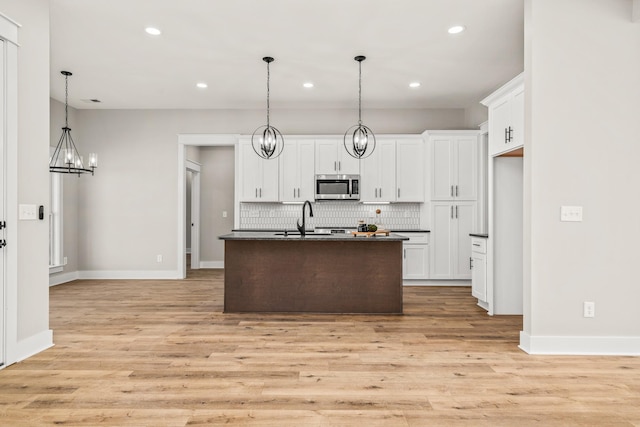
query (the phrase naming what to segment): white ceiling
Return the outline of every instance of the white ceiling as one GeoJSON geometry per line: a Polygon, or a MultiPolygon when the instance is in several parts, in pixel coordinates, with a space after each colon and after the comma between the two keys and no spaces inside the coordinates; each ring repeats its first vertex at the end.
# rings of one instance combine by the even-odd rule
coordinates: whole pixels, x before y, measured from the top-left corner
{"type": "Polygon", "coordinates": [[[261,58],[266,55],[276,57],[271,66],[271,108],[357,108],[358,84],[358,64],[353,58],[357,55],[368,56],[363,63],[363,108],[467,108],[523,70],[523,0],[155,0],[51,0],[51,96],[64,102],[64,80],[60,70],[74,72],[69,81],[69,104],[75,108],[143,109],[264,108],[266,103],[266,65],[261,58]],[[466,25],[466,31],[458,35],[449,35],[446,29],[455,24],[466,25]],[[150,36],[143,31],[148,25],[162,29],[162,36],[150,36]],[[314,89],[304,89],[301,84],[306,81],[315,82],[314,89]],[[421,88],[409,89],[410,81],[421,81],[421,88]],[[208,89],[196,89],[196,82],[208,82],[208,89]],[[100,105],[81,101],[92,98],[101,99],[100,105]]]}

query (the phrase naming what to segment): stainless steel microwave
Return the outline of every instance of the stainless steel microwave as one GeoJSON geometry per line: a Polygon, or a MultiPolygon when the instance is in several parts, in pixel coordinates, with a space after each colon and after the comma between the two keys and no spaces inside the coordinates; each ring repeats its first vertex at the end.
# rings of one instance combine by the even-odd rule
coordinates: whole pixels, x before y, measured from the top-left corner
{"type": "Polygon", "coordinates": [[[315,182],[315,200],[360,200],[360,175],[316,175],[315,182]]]}

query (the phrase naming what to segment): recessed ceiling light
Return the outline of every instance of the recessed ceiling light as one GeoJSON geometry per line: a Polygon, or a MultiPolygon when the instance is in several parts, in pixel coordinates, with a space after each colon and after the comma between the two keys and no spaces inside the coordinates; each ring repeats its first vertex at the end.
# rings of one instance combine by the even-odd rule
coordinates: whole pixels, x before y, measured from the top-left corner
{"type": "Polygon", "coordinates": [[[465,27],[460,25],[456,25],[449,28],[448,31],[449,34],[458,34],[464,31],[465,29],[465,27]]]}
{"type": "Polygon", "coordinates": [[[410,88],[417,88],[421,86],[421,83],[419,82],[411,82],[409,85],[410,88]]]}
{"type": "Polygon", "coordinates": [[[161,32],[159,29],[152,27],[148,27],[144,29],[148,34],[156,36],[161,34],[161,32]]]}
{"type": "Polygon", "coordinates": [[[205,83],[201,82],[196,84],[197,87],[203,89],[207,88],[209,86],[205,83]]]}
{"type": "Polygon", "coordinates": [[[315,85],[311,82],[305,82],[304,84],[303,82],[303,87],[306,88],[313,88],[314,86],[315,85]]]}

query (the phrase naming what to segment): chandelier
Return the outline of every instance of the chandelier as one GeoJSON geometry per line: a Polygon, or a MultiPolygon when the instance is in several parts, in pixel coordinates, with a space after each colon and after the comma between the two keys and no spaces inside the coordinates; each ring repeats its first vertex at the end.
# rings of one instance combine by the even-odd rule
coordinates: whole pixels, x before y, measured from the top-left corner
{"type": "Polygon", "coordinates": [[[367,58],[364,56],[357,56],[353,59],[359,63],[359,111],[358,124],[351,127],[345,132],[344,139],[344,146],[349,155],[358,159],[369,157],[375,149],[376,141],[373,131],[368,127],[362,124],[361,104],[362,82],[362,75],[361,70],[362,62],[367,58]]]}
{"type": "Polygon", "coordinates": [[[57,173],[78,174],[78,176],[84,173],[91,173],[92,176],[96,168],[98,158],[96,153],[90,153],[87,166],[83,164],[83,157],[79,155],[71,134],[71,129],[68,125],[68,77],[73,74],[68,71],[61,71],[61,74],[65,76],[65,125],[62,129],[62,134],[58,142],[54,152],[50,160],[49,167],[50,172],[57,173]]]}

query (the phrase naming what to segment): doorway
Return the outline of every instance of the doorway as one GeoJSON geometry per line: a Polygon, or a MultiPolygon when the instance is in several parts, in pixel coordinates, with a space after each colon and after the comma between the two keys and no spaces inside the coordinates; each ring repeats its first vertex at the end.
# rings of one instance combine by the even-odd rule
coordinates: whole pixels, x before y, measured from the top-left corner
{"type": "MultiPolygon", "coordinates": [[[[201,147],[233,147],[233,163],[237,165],[237,146],[239,139],[239,135],[231,134],[183,134],[178,136],[178,215],[177,232],[178,236],[177,261],[177,278],[186,278],[186,258],[187,240],[186,236],[188,231],[186,226],[187,222],[186,192],[187,170],[187,150],[190,146],[201,147]]],[[[199,268],[222,268],[222,266],[214,265],[202,260],[202,242],[198,239],[198,248],[199,268]]],[[[234,167],[233,176],[233,195],[238,194],[235,186],[238,181],[238,169],[234,167]]],[[[233,223],[236,227],[240,219],[238,209],[233,209],[233,223]]],[[[193,264],[193,237],[191,242],[191,264],[193,264]]],[[[205,218],[200,217],[196,223],[201,225],[205,218]]],[[[202,187],[202,177],[199,183],[202,187]]],[[[199,205],[197,211],[201,214],[199,205]]],[[[234,203],[238,198],[234,196],[234,203]]],[[[192,213],[195,208],[191,207],[192,213]]],[[[198,230],[198,237],[201,231],[198,230]]],[[[192,195],[194,191],[192,186],[192,195]]]]}
{"type": "MultiPolygon", "coordinates": [[[[5,358],[5,295],[6,291],[5,286],[5,274],[6,252],[3,248],[6,244],[5,230],[6,226],[5,203],[5,185],[4,181],[5,173],[5,137],[4,120],[0,120],[0,366],[4,366],[5,358]]],[[[4,82],[4,55],[0,53],[0,82],[4,82]]],[[[0,105],[0,118],[4,118],[5,114],[4,107],[4,101],[0,105]]],[[[4,100],[4,85],[0,85],[0,100],[4,100]]],[[[0,40],[0,52],[4,52],[4,42],[0,40]]]]}
{"type": "Polygon", "coordinates": [[[187,220],[186,223],[185,234],[187,241],[184,256],[186,261],[188,253],[190,260],[190,269],[200,269],[200,199],[201,195],[200,190],[201,165],[191,160],[185,160],[186,186],[186,199],[185,203],[187,220]]]}

